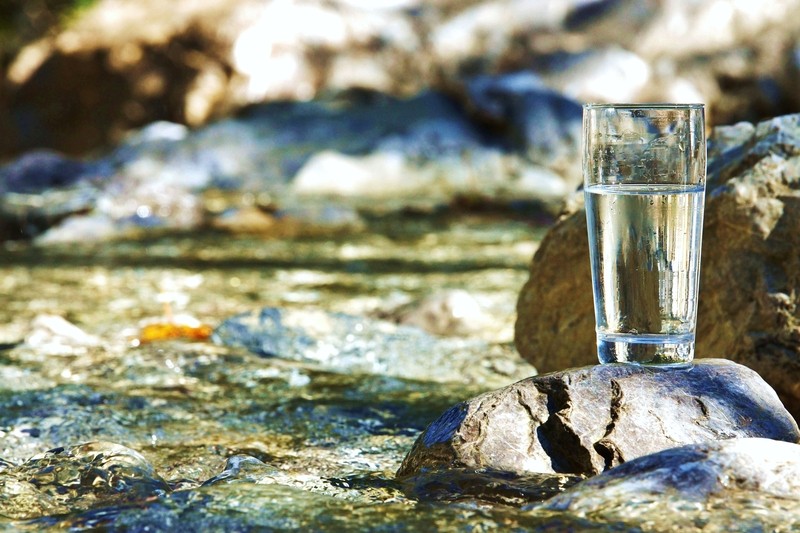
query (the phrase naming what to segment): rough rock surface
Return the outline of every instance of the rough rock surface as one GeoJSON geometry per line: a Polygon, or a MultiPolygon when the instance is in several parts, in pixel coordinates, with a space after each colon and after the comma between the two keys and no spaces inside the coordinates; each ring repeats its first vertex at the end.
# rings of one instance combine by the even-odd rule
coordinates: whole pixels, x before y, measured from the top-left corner
{"type": "MultiPolygon", "coordinates": [[[[746,123],[715,129],[709,143],[709,159],[699,301],[696,357],[721,356],[741,363],[757,371],[776,390],[791,413],[800,414],[800,256],[800,115],[788,115],[754,125],[746,123]]],[[[520,354],[544,372],[596,362],[592,292],[585,216],[582,208],[576,208],[563,217],[546,236],[532,261],[530,277],[519,296],[515,340],[520,354]]]]}
{"type": "Polygon", "coordinates": [[[747,438],[678,447],[636,459],[576,485],[535,508],[568,512],[610,522],[623,521],[640,525],[669,523],[673,530],[693,530],[704,515],[714,514],[714,531],[725,531],[725,524],[734,531],[792,531],[800,527],[800,445],[759,438],[747,438]]]}
{"type": "Polygon", "coordinates": [[[398,477],[406,477],[429,469],[456,468],[489,468],[517,473],[554,473],[593,475],[636,458],[680,445],[745,437],[761,437],[792,442],[800,441],[797,424],[781,405],[774,391],[754,372],[740,365],[724,360],[705,360],[684,369],[661,369],[629,365],[598,365],[533,377],[453,406],[432,423],[418,439],[398,471],[398,477]]]}

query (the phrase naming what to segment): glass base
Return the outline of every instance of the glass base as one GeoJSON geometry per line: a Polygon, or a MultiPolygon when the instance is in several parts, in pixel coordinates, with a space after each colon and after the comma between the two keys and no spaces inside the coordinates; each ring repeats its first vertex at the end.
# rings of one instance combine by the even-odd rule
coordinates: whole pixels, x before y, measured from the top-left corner
{"type": "Polygon", "coordinates": [[[692,363],[694,355],[695,334],[670,335],[654,334],[610,334],[597,332],[598,357],[601,364],[612,363],[628,363],[646,365],[675,366],[686,366],[692,363]]]}

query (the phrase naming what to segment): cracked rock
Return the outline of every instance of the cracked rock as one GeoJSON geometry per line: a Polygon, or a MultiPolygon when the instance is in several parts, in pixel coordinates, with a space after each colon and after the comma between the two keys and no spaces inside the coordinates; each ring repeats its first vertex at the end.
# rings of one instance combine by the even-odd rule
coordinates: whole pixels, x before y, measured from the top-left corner
{"type": "Polygon", "coordinates": [[[431,470],[456,468],[493,469],[521,474],[552,473],[591,476],[641,456],[683,445],[749,437],[759,437],[790,442],[800,442],[800,433],[797,424],[781,403],[774,390],[753,371],[741,365],[723,359],[707,359],[682,369],[669,369],[629,365],[600,365],[573,369],[529,378],[453,406],[430,425],[418,439],[400,467],[398,477],[403,478],[431,470]]]}

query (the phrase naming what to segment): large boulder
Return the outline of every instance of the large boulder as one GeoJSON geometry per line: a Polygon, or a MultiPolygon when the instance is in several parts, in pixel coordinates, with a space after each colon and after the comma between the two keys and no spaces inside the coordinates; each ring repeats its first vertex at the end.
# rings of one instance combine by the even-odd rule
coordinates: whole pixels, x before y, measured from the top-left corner
{"type": "MultiPolygon", "coordinates": [[[[756,369],[776,390],[791,413],[800,414],[800,215],[800,115],[788,115],[754,125],[745,123],[715,129],[710,140],[696,351],[696,357],[724,357],[756,369]]],[[[530,276],[519,297],[515,336],[516,346],[522,356],[544,372],[596,362],[595,329],[585,214],[579,201],[545,237],[532,262],[530,276]]]]}
{"type": "Polygon", "coordinates": [[[409,477],[426,471],[464,468],[501,470],[517,474],[546,473],[593,475],[636,458],[680,445],[746,437],[761,437],[792,442],[800,441],[800,431],[771,388],[752,370],[725,360],[705,360],[684,369],[660,369],[630,365],[598,365],[533,377],[453,406],[432,423],[418,439],[400,467],[398,477],[409,477]]]}
{"type": "Polygon", "coordinates": [[[672,530],[695,530],[699,524],[713,516],[713,531],[796,531],[800,524],[800,445],[766,439],[750,438],[683,446],[639,458],[579,484],[539,505],[533,505],[532,509],[565,512],[603,522],[620,523],[638,526],[645,524],[668,524],[672,530]]]}

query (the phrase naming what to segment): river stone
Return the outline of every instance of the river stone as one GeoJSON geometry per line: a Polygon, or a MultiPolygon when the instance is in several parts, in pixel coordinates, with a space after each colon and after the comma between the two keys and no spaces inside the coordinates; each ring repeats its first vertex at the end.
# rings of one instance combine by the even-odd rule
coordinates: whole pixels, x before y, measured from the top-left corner
{"type": "Polygon", "coordinates": [[[449,289],[443,291],[432,293],[421,299],[401,306],[387,314],[388,318],[400,324],[417,327],[434,334],[446,336],[469,335],[482,330],[489,322],[487,315],[481,305],[472,294],[462,289],[449,289]]]}
{"type": "Polygon", "coordinates": [[[680,445],[746,437],[762,437],[791,442],[800,440],[798,426],[781,404],[773,390],[753,370],[726,360],[710,359],[678,370],[630,365],[597,365],[532,377],[453,406],[432,423],[418,439],[404,460],[397,475],[402,478],[432,469],[466,468],[488,468],[518,473],[553,473],[593,475],[636,458],[680,445]]]}
{"type": "Polygon", "coordinates": [[[218,344],[244,348],[263,357],[274,357],[307,363],[335,372],[374,374],[439,382],[458,382],[494,386],[531,374],[533,369],[525,364],[515,364],[513,354],[502,345],[495,345],[479,339],[441,338],[415,327],[395,324],[391,322],[341,313],[332,313],[317,309],[299,309],[267,307],[260,310],[239,314],[224,321],[214,332],[212,338],[218,344]]]}
{"type": "Polygon", "coordinates": [[[170,487],[156,472],[152,465],[137,451],[115,443],[99,441],[86,443],[68,448],[60,447],[36,456],[17,467],[10,467],[0,472],[0,516],[18,519],[29,519],[52,514],[62,514],[78,509],[87,509],[100,503],[105,505],[130,503],[140,501],[170,492],[170,487]]]}
{"type": "Polygon", "coordinates": [[[715,531],[751,531],[793,531],[800,527],[800,445],[761,438],[745,438],[677,447],[636,459],[576,485],[544,503],[530,508],[561,511],[609,522],[622,521],[639,525],[668,523],[675,530],[694,530],[698,521],[713,515],[715,531]]]}
{"type": "MultiPolygon", "coordinates": [[[[716,128],[709,142],[709,157],[697,333],[696,357],[720,356],[745,364],[759,373],[775,389],[792,414],[800,414],[800,218],[800,115],[789,115],[758,123],[716,128]]],[[[529,279],[519,294],[515,332],[516,346],[522,356],[544,372],[596,362],[593,304],[585,215],[579,200],[546,235],[533,259],[529,279]]]]}

